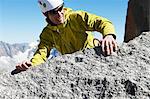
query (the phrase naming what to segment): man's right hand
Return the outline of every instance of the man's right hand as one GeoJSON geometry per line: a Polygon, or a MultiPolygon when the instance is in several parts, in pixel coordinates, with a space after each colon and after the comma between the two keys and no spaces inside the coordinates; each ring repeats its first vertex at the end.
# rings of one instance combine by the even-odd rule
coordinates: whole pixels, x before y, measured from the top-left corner
{"type": "Polygon", "coordinates": [[[16,69],[22,71],[24,71],[28,69],[32,64],[30,61],[23,61],[23,62],[16,65],[16,69]]]}

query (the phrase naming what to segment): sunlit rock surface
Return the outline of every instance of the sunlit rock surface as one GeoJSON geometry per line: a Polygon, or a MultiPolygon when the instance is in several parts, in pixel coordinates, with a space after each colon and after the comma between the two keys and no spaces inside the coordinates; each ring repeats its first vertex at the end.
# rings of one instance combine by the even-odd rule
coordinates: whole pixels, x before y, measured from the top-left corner
{"type": "Polygon", "coordinates": [[[149,99],[150,97],[150,38],[150,33],[142,33],[142,35],[136,38],[128,43],[124,43],[120,46],[118,51],[111,56],[104,57],[101,53],[101,49],[99,48],[89,49],[71,54],[59,56],[39,66],[35,67],[23,72],[13,75],[9,72],[2,73],[0,76],[0,98],[3,99],[149,99]]]}

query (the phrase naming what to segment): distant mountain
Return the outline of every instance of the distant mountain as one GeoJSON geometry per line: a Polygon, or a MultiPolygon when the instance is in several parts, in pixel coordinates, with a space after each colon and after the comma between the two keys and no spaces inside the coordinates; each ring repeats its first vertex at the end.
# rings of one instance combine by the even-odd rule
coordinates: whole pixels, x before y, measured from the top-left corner
{"type": "Polygon", "coordinates": [[[7,56],[12,57],[18,53],[18,52],[22,52],[22,53],[26,51],[26,50],[30,48],[28,43],[23,43],[19,44],[15,43],[17,44],[11,44],[1,41],[0,42],[0,56],[7,56]]]}
{"type": "MultiPolygon", "coordinates": [[[[11,70],[15,68],[16,64],[21,62],[25,60],[30,60],[32,57],[37,48],[38,42],[27,43],[23,43],[11,44],[0,41],[0,71],[5,70],[11,70]]],[[[51,50],[50,55],[48,58],[48,59],[52,59],[52,58],[57,56],[61,54],[59,53],[58,53],[56,49],[52,49],[54,50],[51,50]]]]}
{"type": "Polygon", "coordinates": [[[11,44],[1,41],[0,42],[0,70],[10,70],[14,69],[16,64],[22,62],[23,60],[27,60],[31,59],[31,58],[33,55],[36,49],[36,47],[38,43],[39,42],[25,43],[21,43],[11,44]]]}

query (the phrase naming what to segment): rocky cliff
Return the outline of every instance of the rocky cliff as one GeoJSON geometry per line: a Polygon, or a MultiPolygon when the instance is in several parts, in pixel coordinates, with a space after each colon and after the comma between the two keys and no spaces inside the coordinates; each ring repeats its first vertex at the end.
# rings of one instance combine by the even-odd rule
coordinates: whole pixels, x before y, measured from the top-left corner
{"type": "Polygon", "coordinates": [[[0,75],[0,98],[3,99],[150,99],[150,38],[150,32],[146,32],[148,33],[143,33],[138,37],[128,43],[124,43],[119,46],[119,50],[111,56],[106,57],[102,55],[100,47],[92,49],[89,49],[82,51],[57,57],[37,67],[33,67],[28,70],[11,76],[10,72],[4,73],[0,75]]]}
{"type": "Polygon", "coordinates": [[[129,0],[128,5],[127,15],[126,19],[126,23],[125,32],[124,41],[127,42],[133,39],[138,36],[143,32],[145,32],[150,31],[150,0],[129,0]]]}

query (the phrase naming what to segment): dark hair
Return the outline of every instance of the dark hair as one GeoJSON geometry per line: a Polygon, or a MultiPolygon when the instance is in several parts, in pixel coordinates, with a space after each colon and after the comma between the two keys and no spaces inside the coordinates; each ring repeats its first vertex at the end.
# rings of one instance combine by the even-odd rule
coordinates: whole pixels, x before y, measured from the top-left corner
{"type": "MultiPolygon", "coordinates": [[[[48,11],[44,13],[43,13],[46,17],[46,22],[54,26],[57,25],[55,24],[48,18],[48,14],[51,10],[52,11],[51,9],[50,11],[48,11]]],[[[62,8],[64,6],[64,2],[61,6],[62,8]]],[[[56,8],[52,10],[58,9],[56,8]]]]}
{"type": "Polygon", "coordinates": [[[44,13],[43,13],[47,18],[48,16],[48,11],[44,13]]]}

